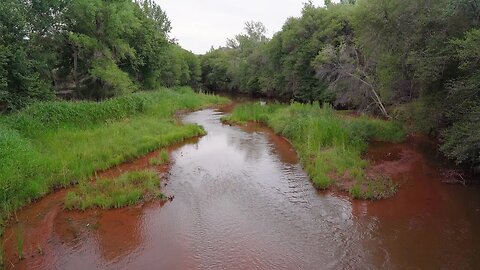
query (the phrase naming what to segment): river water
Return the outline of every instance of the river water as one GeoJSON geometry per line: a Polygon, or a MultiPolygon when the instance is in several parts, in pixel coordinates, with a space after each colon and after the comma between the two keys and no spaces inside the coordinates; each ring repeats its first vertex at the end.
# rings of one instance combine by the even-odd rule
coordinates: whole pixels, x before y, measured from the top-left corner
{"type": "MultiPolygon", "coordinates": [[[[396,198],[377,202],[350,200],[346,194],[316,191],[302,168],[292,146],[283,138],[260,126],[233,127],[221,124],[222,110],[208,109],[185,115],[184,122],[201,124],[209,134],[171,148],[172,163],[166,172],[164,194],[174,197],[172,201],[151,203],[141,206],[109,211],[93,210],[82,213],[63,211],[61,203],[65,191],[54,193],[17,214],[19,222],[7,229],[4,238],[8,268],[51,269],[413,269],[480,269],[480,189],[472,187],[442,184],[444,163],[432,150],[434,146],[427,140],[413,137],[401,144],[373,143],[366,156],[376,168],[390,174],[400,186],[396,198]],[[16,259],[15,236],[20,229],[25,235],[24,253],[27,258],[21,261],[16,259]]],[[[149,156],[104,173],[115,176],[125,170],[140,169],[147,166],[149,156]]]]}

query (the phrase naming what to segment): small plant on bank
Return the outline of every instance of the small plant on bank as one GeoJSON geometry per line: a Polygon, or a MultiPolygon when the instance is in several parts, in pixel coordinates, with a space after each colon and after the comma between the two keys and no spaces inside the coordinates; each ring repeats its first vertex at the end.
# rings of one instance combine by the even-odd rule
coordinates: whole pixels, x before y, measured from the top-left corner
{"type": "Polygon", "coordinates": [[[70,210],[84,210],[98,207],[104,209],[120,208],[142,202],[165,198],[160,189],[160,178],[154,171],[136,171],[126,173],[115,179],[100,179],[94,182],[83,183],[79,186],[77,191],[68,193],[65,199],[65,207],[70,210]]]}
{"type": "Polygon", "coordinates": [[[24,258],[23,250],[24,244],[24,234],[22,229],[20,227],[17,232],[16,239],[16,245],[18,257],[19,260],[23,260],[24,258]]]}
{"type": "Polygon", "coordinates": [[[149,160],[150,165],[154,166],[158,166],[163,165],[167,163],[168,163],[169,159],[169,154],[167,150],[161,150],[159,154],[157,155],[158,156],[153,158],[149,160]]]}
{"type": "Polygon", "coordinates": [[[377,200],[386,199],[392,197],[396,194],[397,190],[397,186],[390,177],[383,175],[377,175],[379,176],[366,178],[364,181],[360,181],[349,190],[349,191],[353,198],[358,199],[368,199],[377,200]]]}
{"type": "Polygon", "coordinates": [[[37,245],[37,250],[38,254],[42,255],[43,256],[44,255],[44,251],[40,244],[37,245]]]}
{"type": "Polygon", "coordinates": [[[4,250],[3,243],[4,242],[0,241],[0,269],[3,269],[4,265],[5,256],[4,254],[4,250]]]}

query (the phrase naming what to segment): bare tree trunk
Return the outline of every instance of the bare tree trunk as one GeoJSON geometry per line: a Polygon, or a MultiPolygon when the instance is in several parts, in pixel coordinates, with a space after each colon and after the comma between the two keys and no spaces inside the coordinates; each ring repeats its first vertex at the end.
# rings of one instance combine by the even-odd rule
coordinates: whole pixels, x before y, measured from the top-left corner
{"type": "Polygon", "coordinates": [[[367,86],[370,90],[374,97],[373,99],[381,111],[384,116],[389,119],[391,118],[386,109],[377,92],[375,88],[372,84],[353,74],[349,73],[346,74],[349,75],[349,76],[358,80],[367,86]]]}
{"type": "MultiPolygon", "coordinates": [[[[96,27],[95,33],[97,40],[102,41],[104,36],[103,30],[104,26],[104,23],[102,18],[97,14],[96,19],[95,17],[96,27]]],[[[95,60],[101,58],[102,56],[102,51],[97,48],[95,48],[94,53],[94,58],[95,60]]]]}
{"type": "Polygon", "coordinates": [[[339,47],[334,47],[332,46],[324,49],[324,53],[328,54],[331,59],[329,63],[323,64],[317,72],[317,76],[320,76],[330,81],[330,87],[336,87],[338,81],[342,80],[353,81],[357,81],[361,84],[354,83],[357,84],[350,88],[356,90],[356,87],[366,87],[374,103],[382,113],[384,117],[389,119],[391,118],[387,110],[380,97],[374,84],[375,80],[370,77],[368,71],[369,66],[367,59],[361,59],[361,55],[353,44],[342,43],[339,47]],[[331,77],[335,77],[333,81],[331,77]]]}
{"type": "Polygon", "coordinates": [[[474,22],[477,26],[480,22],[480,10],[478,4],[476,0],[472,0],[469,2],[472,9],[475,14],[474,22]]]}
{"type": "MultiPolygon", "coordinates": [[[[390,119],[391,118],[388,113],[376,89],[373,84],[361,78],[350,73],[346,73],[350,76],[358,80],[364,84],[369,88],[372,93],[374,97],[373,99],[381,111],[384,116],[388,119],[390,119]]],[[[360,60],[358,51],[356,47],[354,45],[353,49],[357,66],[356,70],[361,72],[364,77],[368,78],[367,72],[364,70],[357,67],[362,66],[360,60]]],[[[367,62],[365,58],[363,63],[367,62]]]]}
{"type": "Polygon", "coordinates": [[[75,92],[77,92],[78,94],[79,88],[78,70],[78,50],[75,46],[73,54],[74,67],[73,68],[73,75],[75,86],[75,92]]]}

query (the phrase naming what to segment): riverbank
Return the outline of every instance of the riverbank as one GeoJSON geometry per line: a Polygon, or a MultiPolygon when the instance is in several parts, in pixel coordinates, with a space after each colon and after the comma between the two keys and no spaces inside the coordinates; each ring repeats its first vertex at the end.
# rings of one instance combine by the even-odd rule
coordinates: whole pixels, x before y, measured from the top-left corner
{"type": "Polygon", "coordinates": [[[357,268],[373,269],[392,268],[450,268],[477,269],[480,264],[478,244],[480,239],[480,191],[478,187],[467,187],[442,183],[449,168],[436,150],[437,145],[426,138],[410,136],[402,143],[371,142],[363,155],[375,169],[389,174],[396,183],[400,183],[397,194],[392,199],[376,201],[351,199],[342,192],[326,192],[315,189],[299,162],[297,152],[285,138],[274,133],[271,128],[250,122],[244,126],[221,125],[220,118],[225,115],[223,108],[202,110],[182,115],[182,122],[202,125],[208,135],[190,139],[168,148],[170,159],[168,165],[152,166],[150,161],[162,154],[160,150],[100,173],[97,178],[117,178],[126,172],[153,169],[162,175],[161,192],[172,200],[159,200],[119,209],[105,210],[98,208],[81,211],[69,211],[64,208],[64,199],[67,192],[75,189],[64,189],[54,192],[18,211],[15,222],[6,229],[2,239],[5,249],[5,268],[10,269],[127,269],[150,268],[173,269],[316,269],[320,264],[332,269],[357,268]],[[23,240],[23,260],[18,259],[18,239],[23,240]]]}
{"type": "Polygon", "coordinates": [[[386,175],[374,173],[367,169],[368,162],[362,158],[362,154],[367,149],[369,140],[400,142],[405,138],[405,132],[400,124],[367,117],[351,117],[337,113],[330,107],[326,105],[322,107],[317,104],[310,105],[294,103],[290,105],[250,103],[236,107],[231,114],[222,119],[225,123],[236,124],[242,124],[247,121],[262,122],[272,128],[276,133],[284,136],[291,141],[299,155],[303,166],[311,178],[316,188],[321,189],[328,189],[333,187],[349,193],[353,198],[366,199],[381,199],[393,196],[396,191],[396,184],[386,175]]]}
{"type": "Polygon", "coordinates": [[[174,89],[162,89],[150,92],[141,92],[101,102],[56,102],[38,103],[18,113],[0,118],[0,163],[2,167],[0,171],[0,220],[4,220],[18,209],[45,195],[55,189],[72,185],[89,179],[97,172],[133,159],[155,150],[205,133],[202,127],[194,124],[182,125],[175,120],[175,112],[182,110],[195,110],[200,108],[227,102],[227,99],[216,96],[195,93],[189,88],[178,88],[174,89]]]}

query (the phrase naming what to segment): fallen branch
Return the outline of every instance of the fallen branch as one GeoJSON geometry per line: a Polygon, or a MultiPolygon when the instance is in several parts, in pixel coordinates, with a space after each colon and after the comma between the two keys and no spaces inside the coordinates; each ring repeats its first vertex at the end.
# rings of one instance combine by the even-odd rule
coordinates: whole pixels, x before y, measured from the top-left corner
{"type": "Polygon", "coordinates": [[[462,184],[463,186],[467,186],[467,182],[463,174],[463,173],[460,172],[456,170],[449,170],[445,172],[444,171],[443,176],[445,176],[445,179],[442,180],[442,183],[453,184],[462,184]]]}

